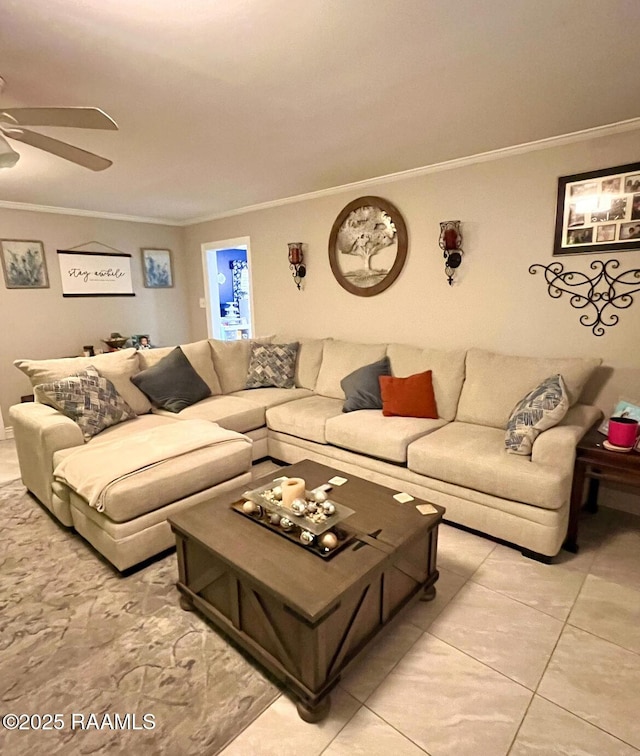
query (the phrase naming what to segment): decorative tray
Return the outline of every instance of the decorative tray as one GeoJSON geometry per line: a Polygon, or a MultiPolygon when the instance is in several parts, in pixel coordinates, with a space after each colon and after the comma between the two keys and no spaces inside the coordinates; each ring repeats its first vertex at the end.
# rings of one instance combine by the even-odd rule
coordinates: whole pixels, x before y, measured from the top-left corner
{"type": "Polygon", "coordinates": [[[319,493],[322,487],[304,493],[304,500],[301,496],[292,503],[298,502],[298,510],[302,510],[301,501],[305,504],[304,511],[299,511],[284,503],[278,495],[280,482],[284,479],[279,478],[268,484],[243,494],[243,499],[232,504],[232,509],[272,531],[326,559],[331,557],[354,540],[354,534],[338,525],[354,513],[354,510],[330,500],[323,491],[319,493]]]}

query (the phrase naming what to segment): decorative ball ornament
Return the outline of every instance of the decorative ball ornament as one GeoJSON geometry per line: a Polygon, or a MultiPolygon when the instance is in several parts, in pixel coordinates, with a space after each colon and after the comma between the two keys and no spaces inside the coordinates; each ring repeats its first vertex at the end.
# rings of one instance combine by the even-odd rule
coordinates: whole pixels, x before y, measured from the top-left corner
{"type": "Polygon", "coordinates": [[[305,500],[298,498],[292,501],[291,505],[291,509],[293,513],[299,516],[303,515],[307,510],[307,504],[305,500]]]}
{"type": "Polygon", "coordinates": [[[280,526],[283,530],[287,531],[292,529],[294,527],[294,523],[288,518],[286,517],[282,517],[280,521],[280,526]]]}
{"type": "Polygon", "coordinates": [[[313,544],[314,540],[314,535],[308,531],[304,530],[300,533],[300,541],[304,544],[308,546],[313,544]]]}
{"type": "Polygon", "coordinates": [[[336,510],[335,506],[332,502],[328,501],[325,501],[322,505],[322,509],[325,515],[330,516],[334,514],[336,510]]]}
{"type": "Polygon", "coordinates": [[[246,514],[255,515],[260,511],[261,511],[259,505],[252,501],[245,501],[242,505],[242,509],[246,514]]]}
{"type": "Polygon", "coordinates": [[[281,500],[282,498],[282,487],[278,485],[272,489],[272,492],[274,496],[277,500],[281,500]]]}
{"type": "Polygon", "coordinates": [[[313,514],[317,512],[318,508],[317,504],[313,501],[308,501],[306,505],[307,509],[307,514],[313,514]]]}
{"type": "Polygon", "coordinates": [[[316,503],[324,503],[327,499],[328,497],[326,492],[322,490],[318,490],[313,492],[313,497],[316,503]]]}
{"type": "Polygon", "coordinates": [[[334,549],[338,546],[338,539],[334,532],[328,531],[321,535],[319,539],[319,545],[325,549],[330,551],[334,549]]]}
{"type": "Polygon", "coordinates": [[[270,514],[269,520],[271,524],[277,526],[280,524],[281,520],[281,515],[279,515],[279,514],[275,512],[270,514]]]}

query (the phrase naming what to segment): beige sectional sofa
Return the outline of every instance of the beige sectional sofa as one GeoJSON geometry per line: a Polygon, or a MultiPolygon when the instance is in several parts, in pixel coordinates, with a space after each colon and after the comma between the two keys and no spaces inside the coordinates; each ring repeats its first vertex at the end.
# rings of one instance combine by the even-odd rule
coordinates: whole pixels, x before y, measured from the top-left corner
{"type": "MultiPolygon", "coordinates": [[[[268,456],[289,463],[309,458],[445,506],[446,519],[514,544],[535,556],[552,557],[560,551],[567,529],[575,445],[601,414],[597,408],[579,402],[581,392],[600,361],[585,359],[545,359],[500,355],[478,349],[447,351],[396,344],[364,344],[328,339],[300,339],[294,388],[245,388],[252,343],[205,340],[180,346],[213,395],[177,413],[155,409],[130,380],[131,376],[157,363],[172,347],[143,351],[126,350],[94,358],[38,362],[23,360],[17,363],[34,384],[70,374],[91,360],[136,410],[137,417],[102,431],[85,445],[95,447],[188,420],[207,420],[227,431],[222,450],[202,450],[143,471],[124,481],[118,505],[99,512],[55,476],[56,467],[85,442],[77,425],[55,409],[39,404],[20,404],[10,410],[23,480],[28,489],[65,525],[73,526],[121,570],[169,547],[173,541],[166,519],[174,511],[250,480],[251,462],[268,456]],[[431,369],[439,419],[383,416],[381,409],[343,413],[344,394],[339,382],[352,371],[387,356],[394,376],[407,376],[431,369]],[[543,432],[534,443],[531,457],[507,454],[504,442],[506,424],[514,405],[538,383],[556,372],[563,376],[572,407],[559,425],[543,432]]],[[[276,337],[278,343],[297,339],[276,337]]]]}

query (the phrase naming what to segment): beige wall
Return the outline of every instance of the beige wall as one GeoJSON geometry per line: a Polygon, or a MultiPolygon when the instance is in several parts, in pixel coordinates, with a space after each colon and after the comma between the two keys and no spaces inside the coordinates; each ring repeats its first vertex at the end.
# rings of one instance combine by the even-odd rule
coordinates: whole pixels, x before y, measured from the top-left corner
{"type": "MultiPolygon", "coordinates": [[[[454,348],[476,346],[503,352],[530,355],[599,356],[606,366],[590,394],[606,412],[619,394],[640,400],[640,293],[631,309],[620,312],[620,323],[598,338],[578,322],[581,312],[571,307],[566,294],[561,301],[549,298],[542,274],[531,276],[527,270],[532,263],[552,263],[557,177],[640,160],[640,130],[539,150],[421,176],[417,176],[194,225],[186,229],[185,251],[189,261],[191,338],[206,337],[205,311],[198,309],[197,300],[203,293],[200,244],[240,236],[250,236],[255,323],[258,335],[277,332],[373,341],[394,341],[454,348]],[[344,291],[332,276],[327,257],[327,243],[332,223],[342,208],[355,197],[372,194],[388,199],[402,212],[409,232],[409,250],[405,267],[397,281],[386,291],[372,298],[357,297],[344,291]],[[438,246],[439,221],[459,218],[463,223],[465,256],[454,286],[449,287],[444,273],[442,254],[438,246]],[[288,241],[304,241],[307,246],[308,275],[302,292],[297,291],[288,269],[287,246],[288,241]]],[[[618,258],[623,268],[640,268],[640,252],[558,257],[566,268],[588,272],[591,261],[618,258]]]]}
{"type": "MultiPolygon", "coordinates": [[[[149,333],[156,344],[174,344],[188,339],[189,329],[187,313],[187,266],[182,251],[182,229],[158,225],[18,210],[0,209],[0,238],[38,240],[44,243],[50,285],[48,289],[18,290],[5,288],[3,278],[0,283],[0,408],[7,424],[9,406],[19,401],[21,394],[31,393],[28,379],[12,365],[13,360],[20,358],[40,359],[80,354],[84,344],[104,347],[100,340],[116,330],[126,336],[136,333],[149,333]],[[135,297],[63,298],[56,250],[68,249],[92,240],[98,241],[132,255],[131,266],[135,297]],[[154,290],[143,287],[140,247],[158,247],[172,249],[175,286],[170,289],[154,290]]],[[[83,247],[86,251],[109,251],[98,245],[83,247]]]]}

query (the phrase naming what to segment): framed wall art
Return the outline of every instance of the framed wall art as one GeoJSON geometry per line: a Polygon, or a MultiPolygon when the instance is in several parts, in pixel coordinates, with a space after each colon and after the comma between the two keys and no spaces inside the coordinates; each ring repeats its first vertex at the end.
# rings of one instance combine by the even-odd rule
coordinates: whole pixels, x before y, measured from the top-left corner
{"type": "Polygon", "coordinates": [[[374,296],[387,289],[398,277],[406,260],[408,241],[406,225],[399,211],[389,202],[378,197],[366,196],[355,200],[346,205],[336,219],[331,230],[329,242],[329,258],[332,272],[339,284],[349,292],[358,296],[374,296]]]}
{"type": "Polygon", "coordinates": [[[640,249],[640,162],[559,178],[558,187],[554,249],[553,256],[640,249]]]}
{"type": "Polygon", "coordinates": [[[173,279],[171,259],[171,252],[167,249],[142,249],[144,281],[144,286],[148,288],[169,288],[173,287],[173,279]]]}
{"type": "Polygon", "coordinates": [[[131,346],[138,350],[151,349],[153,348],[149,334],[139,334],[137,335],[131,335],[131,346]]]}
{"type": "Polygon", "coordinates": [[[1,258],[6,288],[12,289],[22,289],[49,288],[49,282],[43,243],[38,241],[2,239],[0,243],[1,258]]]}
{"type": "Polygon", "coordinates": [[[58,258],[60,269],[63,297],[129,296],[135,296],[132,286],[131,268],[130,264],[131,254],[121,253],[83,252],[67,250],[58,250],[58,258]]]}

